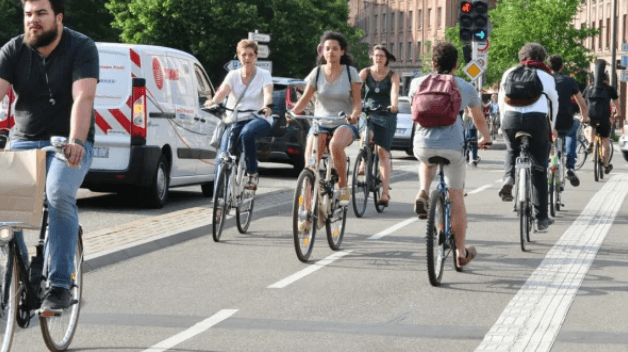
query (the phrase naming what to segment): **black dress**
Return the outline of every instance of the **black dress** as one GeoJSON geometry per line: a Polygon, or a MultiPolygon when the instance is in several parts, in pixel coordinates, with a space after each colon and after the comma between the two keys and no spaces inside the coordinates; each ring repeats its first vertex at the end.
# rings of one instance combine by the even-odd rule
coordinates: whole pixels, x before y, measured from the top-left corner
{"type": "MultiPolygon", "coordinates": [[[[375,107],[379,106],[386,107],[391,106],[391,98],[392,82],[391,78],[394,72],[390,70],[387,76],[380,81],[376,81],[372,75],[370,69],[367,69],[367,77],[365,83],[365,91],[364,104],[368,107],[375,107]]],[[[373,142],[390,152],[393,137],[396,131],[397,117],[396,113],[387,112],[385,113],[380,113],[373,119],[370,127],[373,132],[373,142]]]]}

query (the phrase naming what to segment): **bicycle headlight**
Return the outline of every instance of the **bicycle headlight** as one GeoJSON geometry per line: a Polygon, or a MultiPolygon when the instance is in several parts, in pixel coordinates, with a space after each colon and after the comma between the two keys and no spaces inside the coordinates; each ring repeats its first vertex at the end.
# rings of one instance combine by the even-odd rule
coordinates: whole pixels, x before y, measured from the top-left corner
{"type": "Polygon", "coordinates": [[[12,228],[8,226],[4,226],[0,227],[0,242],[1,244],[5,244],[9,242],[13,238],[14,232],[12,228]]]}

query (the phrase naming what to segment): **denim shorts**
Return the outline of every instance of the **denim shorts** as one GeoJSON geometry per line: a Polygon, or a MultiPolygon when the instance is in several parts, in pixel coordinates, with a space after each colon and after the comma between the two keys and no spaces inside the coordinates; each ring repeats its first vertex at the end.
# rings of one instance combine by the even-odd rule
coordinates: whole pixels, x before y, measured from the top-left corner
{"type": "MultiPolygon", "coordinates": [[[[319,125],[319,132],[329,134],[327,135],[332,136],[335,130],[339,128],[339,127],[346,126],[350,128],[353,134],[354,138],[354,140],[359,138],[358,130],[356,126],[347,124],[343,124],[333,127],[324,127],[319,125]]],[[[307,135],[311,135],[314,131],[314,125],[312,125],[307,135]]]]}

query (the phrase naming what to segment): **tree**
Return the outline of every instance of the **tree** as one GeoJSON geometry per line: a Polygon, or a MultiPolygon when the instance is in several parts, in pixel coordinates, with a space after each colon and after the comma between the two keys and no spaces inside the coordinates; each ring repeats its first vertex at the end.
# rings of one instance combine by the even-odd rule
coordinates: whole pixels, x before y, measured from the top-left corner
{"type": "Polygon", "coordinates": [[[337,30],[345,34],[358,60],[364,61],[365,51],[364,46],[358,44],[358,40],[362,35],[361,31],[348,25],[348,9],[346,1],[342,0],[109,0],[106,6],[115,18],[114,26],[122,31],[123,42],[166,46],[189,52],[196,56],[204,66],[215,83],[227,73],[222,66],[234,57],[236,43],[247,36],[249,31],[258,30],[262,33],[271,33],[271,42],[267,44],[271,52],[269,59],[273,61],[273,76],[303,77],[310,72],[315,64],[317,43],[325,30],[337,30]]]}
{"type": "MultiPolygon", "coordinates": [[[[67,0],[64,21],[65,26],[89,36],[95,41],[118,42],[119,40],[120,31],[110,26],[114,19],[113,15],[106,9],[103,0],[67,0]]],[[[19,0],[0,0],[0,47],[12,38],[23,33],[23,19],[22,8],[19,0]]]]}
{"type": "MultiPolygon", "coordinates": [[[[503,74],[506,70],[518,63],[518,52],[525,43],[535,42],[544,46],[548,54],[560,54],[566,63],[574,63],[577,68],[587,67],[594,58],[588,49],[579,43],[588,37],[599,33],[596,29],[584,28],[577,30],[571,22],[585,0],[502,0],[497,2],[497,6],[489,12],[493,28],[490,36],[489,65],[487,72],[487,85],[500,81],[503,74]]],[[[459,43],[457,30],[449,29],[446,34],[448,39],[459,43]]]]}

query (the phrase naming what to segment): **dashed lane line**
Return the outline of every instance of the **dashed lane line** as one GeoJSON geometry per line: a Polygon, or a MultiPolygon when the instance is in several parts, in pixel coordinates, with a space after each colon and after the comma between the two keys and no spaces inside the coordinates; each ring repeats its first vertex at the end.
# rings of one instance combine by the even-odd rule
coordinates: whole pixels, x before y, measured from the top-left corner
{"type": "Polygon", "coordinates": [[[545,352],[550,351],[565,320],[569,309],[600,247],[611,228],[623,202],[628,194],[628,175],[616,175],[609,180],[588,204],[579,216],[550,250],[543,261],[509,303],[476,350],[476,352],[492,351],[504,351],[515,352],[524,351],[545,352]]]}
{"type": "Polygon", "coordinates": [[[284,288],[291,284],[308,275],[324,267],[345,256],[351,253],[353,251],[342,251],[333,254],[323,259],[316,262],[304,269],[286,278],[281,280],[274,284],[267,287],[269,288],[284,288]]]}
{"type": "Polygon", "coordinates": [[[227,319],[236,313],[239,309],[224,309],[207,319],[198,323],[186,330],[163,341],[144,351],[145,352],[164,352],[183,342],[200,334],[209,329],[213,326],[227,319]]]}

